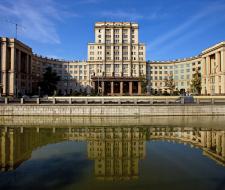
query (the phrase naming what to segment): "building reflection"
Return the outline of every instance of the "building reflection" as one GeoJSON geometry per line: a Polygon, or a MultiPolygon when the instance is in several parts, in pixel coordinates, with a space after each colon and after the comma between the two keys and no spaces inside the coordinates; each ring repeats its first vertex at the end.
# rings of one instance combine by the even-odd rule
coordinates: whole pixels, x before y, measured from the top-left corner
{"type": "Polygon", "coordinates": [[[224,166],[225,166],[225,131],[199,128],[181,128],[177,127],[173,128],[167,127],[150,128],[146,127],[98,127],[66,128],[53,128],[5,127],[0,129],[0,167],[2,172],[6,171],[13,170],[19,166],[23,162],[30,159],[33,150],[48,144],[69,140],[74,141],[83,141],[87,142],[88,159],[93,160],[94,162],[94,171],[97,179],[112,180],[129,180],[138,178],[139,174],[139,161],[145,158],[146,154],[146,141],[167,141],[188,144],[192,147],[200,148],[203,152],[204,155],[224,166]]]}
{"type": "Polygon", "coordinates": [[[119,180],[126,180],[138,178],[138,170],[139,160],[145,158],[145,147],[146,135],[145,131],[141,128],[100,128],[92,131],[89,139],[88,139],[88,155],[89,159],[95,160],[95,175],[98,179],[119,180]]]}

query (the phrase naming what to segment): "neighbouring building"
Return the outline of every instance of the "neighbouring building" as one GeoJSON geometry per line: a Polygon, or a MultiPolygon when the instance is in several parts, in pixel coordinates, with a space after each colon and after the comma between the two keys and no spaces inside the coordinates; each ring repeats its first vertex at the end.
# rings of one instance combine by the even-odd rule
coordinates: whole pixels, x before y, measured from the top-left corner
{"type": "Polygon", "coordinates": [[[168,88],[165,84],[165,80],[170,78],[171,77],[173,78],[176,91],[180,91],[181,93],[185,92],[190,93],[191,91],[190,87],[191,83],[192,77],[198,69],[199,73],[201,73],[201,57],[199,56],[195,56],[197,57],[188,58],[180,60],[166,61],[151,61],[148,63],[148,67],[150,67],[150,78],[151,94],[162,94],[169,93],[169,89],[168,88]]]}
{"type": "Polygon", "coordinates": [[[0,45],[1,49],[0,58],[1,62],[0,67],[0,94],[5,95],[16,96],[19,94],[24,94],[31,93],[32,91],[32,49],[26,45],[15,39],[4,38],[0,38],[0,45]]]}
{"type": "Polygon", "coordinates": [[[147,67],[149,67],[149,73],[150,79],[149,79],[153,95],[154,94],[162,94],[169,91],[165,84],[165,79],[172,76],[175,84],[175,88],[180,91],[190,92],[190,86],[193,75],[198,70],[201,75],[201,80],[202,88],[201,95],[225,95],[225,41],[212,46],[203,51],[197,56],[189,58],[182,59],[170,61],[151,61],[147,62],[147,67]]]}
{"type": "Polygon", "coordinates": [[[165,84],[165,79],[172,77],[177,91],[184,92],[190,92],[190,86],[193,76],[197,70],[201,73],[202,95],[225,95],[225,41],[217,44],[203,51],[197,56],[188,58],[169,61],[146,61],[146,49],[145,45],[139,42],[139,27],[137,23],[127,22],[97,22],[94,27],[95,39],[95,43],[88,43],[88,52],[87,61],[71,61],[48,58],[33,53],[31,48],[25,44],[15,39],[2,37],[0,39],[0,94],[4,96],[17,96],[27,94],[39,94],[41,90],[38,83],[43,79],[43,75],[47,67],[51,67],[61,79],[58,83],[57,88],[57,95],[70,95],[77,92],[85,92],[89,93],[93,90],[100,95],[140,95],[144,93],[142,88],[143,86],[142,79],[146,80],[148,94],[160,94],[169,93],[169,89],[165,84]]]}
{"type": "Polygon", "coordinates": [[[202,65],[201,63],[202,69],[202,94],[220,95],[221,94],[225,95],[225,41],[220,43],[219,43],[203,51],[201,57],[202,55],[202,65]]]}

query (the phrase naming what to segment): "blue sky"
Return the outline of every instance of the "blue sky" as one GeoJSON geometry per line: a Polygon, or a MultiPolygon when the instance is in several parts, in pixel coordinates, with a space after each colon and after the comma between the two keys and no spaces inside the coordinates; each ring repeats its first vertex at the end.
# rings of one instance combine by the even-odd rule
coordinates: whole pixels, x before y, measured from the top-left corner
{"type": "Polygon", "coordinates": [[[34,53],[56,58],[63,58],[69,60],[83,60],[87,59],[87,42],[94,42],[94,23],[98,21],[131,21],[138,22],[140,27],[139,34],[140,42],[144,42],[147,46],[147,60],[166,60],[187,57],[197,55],[204,49],[212,45],[221,41],[225,41],[225,0],[72,0],[0,0],[0,36],[15,37],[15,26],[8,22],[15,22],[22,26],[18,28],[18,39],[32,47],[34,53]]]}

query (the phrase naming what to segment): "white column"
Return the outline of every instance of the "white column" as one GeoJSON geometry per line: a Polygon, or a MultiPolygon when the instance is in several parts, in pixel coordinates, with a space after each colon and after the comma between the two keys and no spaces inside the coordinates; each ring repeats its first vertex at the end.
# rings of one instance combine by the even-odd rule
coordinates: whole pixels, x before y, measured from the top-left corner
{"type": "Polygon", "coordinates": [[[15,48],[13,47],[11,47],[11,58],[10,69],[10,73],[9,88],[9,94],[13,96],[15,95],[15,48]]]}
{"type": "Polygon", "coordinates": [[[7,54],[7,46],[6,42],[3,42],[1,48],[1,52],[2,52],[1,56],[2,62],[2,85],[3,95],[6,95],[7,93],[7,72],[6,70],[7,66],[7,62],[6,58],[7,54]]]}
{"type": "Polygon", "coordinates": [[[13,129],[10,129],[9,134],[9,164],[11,171],[13,169],[14,163],[14,133],[13,129]]]}
{"type": "Polygon", "coordinates": [[[216,62],[215,66],[214,70],[215,68],[215,94],[219,95],[217,94],[221,93],[219,91],[219,77],[218,73],[220,73],[220,68],[221,70],[220,65],[220,61],[221,63],[220,56],[221,58],[220,53],[221,52],[216,52],[215,57],[215,62],[216,62]]]}
{"type": "Polygon", "coordinates": [[[1,142],[0,140],[1,146],[1,164],[2,170],[4,170],[6,165],[6,153],[5,150],[6,152],[5,141],[6,136],[5,138],[6,134],[4,133],[6,133],[3,129],[1,132],[1,142]]]}
{"type": "Polygon", "coordinates": [[[206,58],[206,77],[207,75],[206,80],[206,89],[208,94],[212,93],[211,92],[210,85],[210,58],[208,55],[206,58]]]}
{"type": "Polygon", "coordinates": [[[208,146],[207,145],[207,133],[204,131],[202,131],[200,132],[201,136],[201,145],[204,147],[208,146]]]}
{"type": "Polygon", "coordinates": [[[201,65],[202,69],[201,68],[202,80],[202,87],[201,94],[205,94],[206,84],[205,80],[206,78],[206,60],[204,56],[201,61],[201,65]]]}
{"type": "Polygon", "coordinates": [[[207,148],[211,148],[212,144],[212,132],[211,131],[207,131],[207,148]]]}
{"type": "Polygon", "coordinates": [[[221,50],[221,71],[224,72],[225,72],[225,48],[222,52],[221,50]]]}
{"type": "Polygon", "coordinates": [[[225,50],[224,50],[222,51],[221,52],[221,73],[222,71],[221,80],[221,93],[224,94],[225,94],[225,50]]]}
{"type": "Polygon", "coordinates": [[[225,160],[225,132],[223,132],[221,142],[222,140],[221,144],[222,152],[222,156],[225,160]]]}
{"type": "Polygon", "coordinates": [[[21,93],[21,51],[18,51],[18,56],[17,61],[18,61],[17,65],[18,63],[17,68],[17,78],[18,76],[17,81],[17,92],[20,93],[21,93]]]}
{"type": "Polygon", "coordinates": [[[217,154],[220,154],[221,150],[221,143],[220,136],[219,132],[216,132],[216,150],[217,154]]]}
{"type": "Polygon", "coordinates": [[[206,71],[208,76],[210,75],[210,56],[207,56],[206,59],[206,69],[207,67],[206,71]]]}
{"type": "Polygon", "coordinates": [[[216,73],[220,72],[221,68],[220,67],[221,59],[221,55],[219,51],[217,53],[216,51],[215,57],[216,61],[215,59],[216,63],[216,73]]]}
{"type": "Polygon", "coordinates": [[[223,94],[224,96],[225,92],[225,75],[223,75],[225,74],[221,75],[221,94],[223,94]]]}

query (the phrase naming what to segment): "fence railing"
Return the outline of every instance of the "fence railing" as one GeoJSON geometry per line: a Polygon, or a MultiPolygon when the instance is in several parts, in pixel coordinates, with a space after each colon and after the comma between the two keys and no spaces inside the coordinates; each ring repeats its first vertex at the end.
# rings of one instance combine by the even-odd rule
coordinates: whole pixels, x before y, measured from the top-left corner
{"type": "Polygon", "coordinates": [[[110,97],[59,97],[37,98],[23,98],[19,99],[11,98],[0,98],[0,105],[14,104],[17,105],[29,105],[33,104],[38,105],[42,104],[43,105],[53,105],[57,104],[64,105],[121,105],[119,104],[127,105],[162,105],[197,104],[224,104],[225,106],[225,96],[198,96],[190,97],[186,96],[182,97],[176,96],[158,96],[160,97],[152,96],[118,96],[112,97],[108,96],[110,97]]]}

